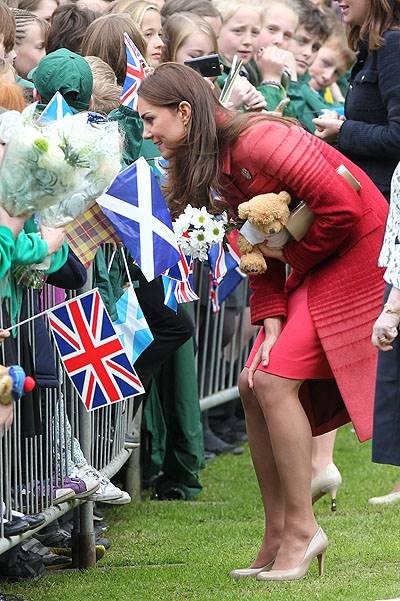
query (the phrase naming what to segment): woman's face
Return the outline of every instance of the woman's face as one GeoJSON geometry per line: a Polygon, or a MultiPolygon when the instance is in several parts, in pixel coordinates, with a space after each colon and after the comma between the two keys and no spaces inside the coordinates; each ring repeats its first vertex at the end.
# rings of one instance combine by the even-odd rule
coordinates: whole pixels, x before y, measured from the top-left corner
{"type": "Polygon", "coordinates": [[[265,24],[261,31],[257,41],[258,48],[265,48],[269,46],[276,46],[287,51],[291,39],[292,39],[297,26],[298,18],[294,11],[286,5],[277,3],[271,5],[268,9],[265,19],[265,24]]]}
{"type": "Polygon", "coordinates": [[[164,44],[160,36],[161,30],[161,16],[156,10],[147,10],[143,18],[140,29],[147,43],[147,56],[148,62],[151,67],[156,67],[160,62],[162,49],[164,44]]]}
{"type": "Polygon", "coordinates": [[[370,6],[370,0],[339,0],[338,4],[341,14],[343,22],[349,25],[357,25],[362,26],[366,17],[368,10],[370,6]]]}
{"type": "Polygon", "coordinates": [[[138,111],[144,125],[143,138],[151,140],[158,148],[161,156],[166,159],[171,159],[175,154],[175,149],[185,138],[187,125],[190,119],[191,110],[189,116],[180,108],[175,109],[167,107],[161,107],[151,104],[143,98],[139,96],[138,101],[138,111]]]}
{"type": "Polygon", "coordinates": [[[175,62],[182,64],[187,60],[211,54],[214,52],[214,47],[212,42],[208,35],[200,31],[189,34],[176,53],[175,62]]]}
{"type": "Polygon", "coordinates": [[[14,66],[20,76],[26,78],[27,74],[34,68],[45,55],[45,37],[42,28],[38,23],[34,22],[27,26],[26,35],[21,44],[17,45],[15,49],[17,54],[14,62],[14,66]]]}
{"type": "Polygon", "coordinates": [[[233,16],[222,26],[218,40],[218,44],[220,52],[230,64],[235,54],[246,63],[250,61],[257,44],[257,39],[260,33],[261,25],[259,13],[255,10],[246,6],[239,8],[233,16]]]}
{"type": "Polygon", "coordinates": [[[56,0],[41,0],[36,10],[30,11],[35,15],[49,22],[51,21],[51,18],[58,5],[56,0]]]}

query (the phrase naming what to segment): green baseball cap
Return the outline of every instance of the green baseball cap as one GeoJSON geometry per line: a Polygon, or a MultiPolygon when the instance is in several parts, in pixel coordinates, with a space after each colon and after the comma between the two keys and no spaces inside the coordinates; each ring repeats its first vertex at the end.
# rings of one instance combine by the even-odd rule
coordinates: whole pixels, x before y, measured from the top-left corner
{"type": "Polygon", "coordinates": [[[48,103],[57,91],[61,94],[70,106],[78,111],[83,111],[88,110],[93,88],[93,77],[91,69],[89,65],[83,57],[65,48],[61,48],[43,57],[36,67],[30,72],[28,76],[32,81],[41,98],[43,103],[48,103]]]}

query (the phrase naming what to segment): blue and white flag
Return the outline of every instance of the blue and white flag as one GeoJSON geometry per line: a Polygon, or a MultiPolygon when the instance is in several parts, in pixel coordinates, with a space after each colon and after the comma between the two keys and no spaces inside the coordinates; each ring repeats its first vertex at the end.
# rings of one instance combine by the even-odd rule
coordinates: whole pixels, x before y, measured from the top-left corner
{"type": "Polygon", "coordinates": [[[154,174],[144,158],[140,157],[137,161],[118,174],[104,194],[97,199],[98,204],[115,229],[124,244],[136,262],[140,267],[147,280],[151,281],[169,268],[177,264],[180,258],[177,240],[172,225],[170,214],[154,174]]]}
{"type": "Polygon", "coordinates": [[[174,311],[176,314],[177,310],[178,302],[175,293],[176,285],[179,283],[173,279],[163,275],[162,279],[164,290],[164,304],[174,311]]]}
{"type": "Polygon", "coordinates": [[[73,113],[71,109],[64,99],[62,95],[57,91],[53,97],[49,102],[39,117],[38,122],[41,124],[61,119],[67,115],[72,115],[73,113]]]}
{"type": "Polygon", "coordinates": [[[130,286],[117,301],[116,306],[118,315],[118,319],[113,323],[114,327],[129,358],[134,364],[143,351],[152,343],[154,339],[140,306],[135,292],[133,286],[130,286]]]}

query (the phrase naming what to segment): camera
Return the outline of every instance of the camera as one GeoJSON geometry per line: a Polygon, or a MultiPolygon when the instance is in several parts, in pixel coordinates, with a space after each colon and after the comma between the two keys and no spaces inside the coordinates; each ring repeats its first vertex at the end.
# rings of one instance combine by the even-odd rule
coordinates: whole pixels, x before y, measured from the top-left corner
{"type": "Polygon", "coordinates": [[[192,68],[198,72],[204,77],[218,77],[221,73],[220,66],[220,62],[218,54],[213,54],[209,55],[203,56],[184,61],[184,64],[192,68]]]}

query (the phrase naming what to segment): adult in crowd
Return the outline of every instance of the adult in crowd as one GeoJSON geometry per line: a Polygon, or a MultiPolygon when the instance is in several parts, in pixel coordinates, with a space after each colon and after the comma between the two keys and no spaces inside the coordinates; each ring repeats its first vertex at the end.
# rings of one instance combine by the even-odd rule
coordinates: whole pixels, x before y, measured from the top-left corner
{"type": "Polygon", "coordinates": [[[261,580],[293,580],[304,576],[314,558],[318,557],[321,571],[328,542],[325,534],[316,522],[311,503],[311,435],[321,434],[352,420],[361,441],[371,436],[374,371],[376,366],[376,353],[370,344],[370,334],[374,318],[379,310],[383,290],[381,274],[376,265],[387,212],[385,200],[367,176],[339,152],[290,122],[267,115],[249,115],[230,112],[219,105],[207,83],[195,72],[184,66],[169,63],[159,67],[140,86],[138,110],[144,122],[144,136],[157,144],[163,157],[169,160],[169,175],[166,186],[166,196],[173,215],[180,214],[187,204],[210,207],[210,190],[219,191],[234,210],[239,203],[263,192],[288,191],[292,196],[304,199],[316,218],[302,241],[290,241],[283,250],[272,249],[265,243],[262,248],[269,264],[268,275],[251,277],[252,295],[250,303],[253,323],[262,327],[239,382],[241,396],[245,410],[249,442],[265,510],[266,529],[258,554],[250,569],[232,571],[232,577],[255,575],[261,580]],[[336,170],[342,164],[362,183],[358,194],[336,170]],[[285,264],[289,264],[293,270],[286,281],[285,264]]]}
{"type": "Polygon", "coordinates": [[[316,135],[326,141],[336,144],[338,149],[366,172],[389,201],[391,179],[400,156],[400,64],[398,59],[400,43],[400,3],[396,0],[346,0],[346,4],[340,4],[343,20],[349,28],[348,38],[350,47],[357,52],[357,60],[351,72],[350,85],[345,104],[345,120],[320,117],[314,120],[317,130],[316,135]]]}
{"type": "Polygon", "coordinates": [[[58,0],[18,0],[18,8],[28,11],[34,14],[38,17],[47,21],[50,22],[53,14],[59,4],[58,0]]]}

